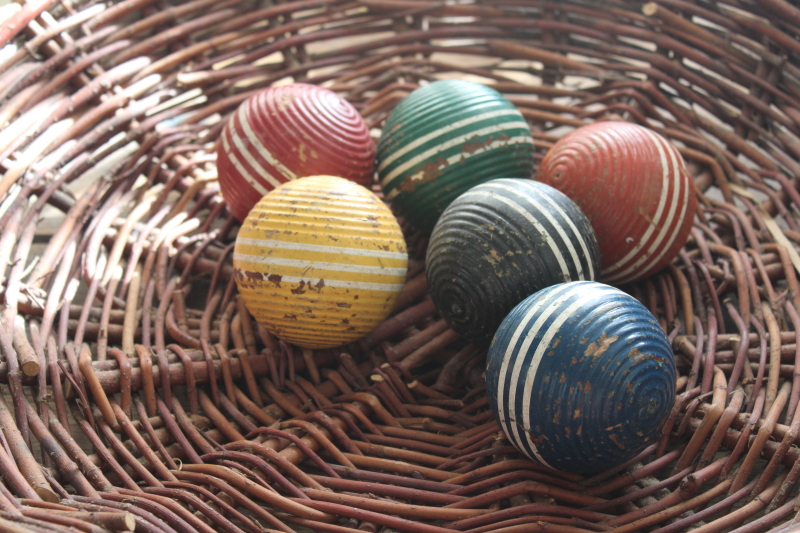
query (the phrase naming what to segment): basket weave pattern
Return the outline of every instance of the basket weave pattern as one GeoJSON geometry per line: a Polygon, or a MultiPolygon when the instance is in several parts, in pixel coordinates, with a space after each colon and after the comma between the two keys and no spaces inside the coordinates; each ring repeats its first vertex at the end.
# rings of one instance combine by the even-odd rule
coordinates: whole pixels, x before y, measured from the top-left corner
{"type": "Polygon", "coordinates": [[[797,515],[800,472],[800,254],[800,10],[784,0],[634,1],[483,1],[470,5],[418,0],[189,1],[131,0],[112,2],[33,0],[2,12],[0,70],[0,280],[4,305],[0,317],[0,530],[18,532],[135,530],[149,532],[304,530],[337,533],[350,531],[485,532],[788,531],[797,515]],[[489,412],[483,381],[485,353],[465,343],[440,320],[429,298],[424,274],[425,237],[406,226],[412,256],[408,280],[392,316],[360,342],[335,350],[302,350],[273,338],[252,320],[232,281],[231,252],[238,224],[226,209],[216,182],[214,145],[228,116],[251,94],[272,84],[298,81],[322,85],[348,98],[377,134],[390,109],[421,83],[445,77],[465,77],[491,84],[519,108],[531,126],[539,160],[557,139],[577,126],[602,119],[626,120],[656,129],[678,147],[695,179],[700,205],[690,241],[670,267],[644,282],[625,287],[658,317],[674,346],[679,371],[677,400],[660,440],[623,467],[589,478],[560,474],[531,462],[510,446],[489,412]],[[58,211],[66,215],[39,254],[39,219],[58,211]]]}

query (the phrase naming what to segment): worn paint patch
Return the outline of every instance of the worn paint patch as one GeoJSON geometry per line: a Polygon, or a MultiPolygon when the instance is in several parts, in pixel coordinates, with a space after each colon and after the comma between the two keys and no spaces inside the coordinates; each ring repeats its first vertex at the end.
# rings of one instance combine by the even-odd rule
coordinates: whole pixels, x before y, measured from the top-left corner
{"type": "Polygon", "coordinates": [[[614,342],[620,338],[616,335],[609,336],[604,332],[597,341],[590,343],[584,352],[584,356],[591,357],[596,361],[599,357],[603,355],[614,342]]]}

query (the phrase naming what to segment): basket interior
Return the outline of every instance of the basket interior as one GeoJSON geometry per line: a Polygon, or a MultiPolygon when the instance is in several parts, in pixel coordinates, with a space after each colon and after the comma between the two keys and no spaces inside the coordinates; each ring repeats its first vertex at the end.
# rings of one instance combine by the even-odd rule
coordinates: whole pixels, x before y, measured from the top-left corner
{"type": "Polygon", "coordinates": [[[188,1],[138,0],[111,2],[37,0],[0,7],[0,277],[3,301],[0,332],[0,436],[0,531],[124,531],[134,523],[137,531],[344,531],[481,532],[788,531],[796,518],[800,472],[800,341],[800,254],[800,164],[800,10],[784,0],[661,0],[440,2],[417,0],[188,1]],[[341,94],[362,114],[377,141],[384,120],[396,104],[421,84],[450,77],[492,85],[516,105],[531,126],[538,161],[562,135],[596,120],[623,120],[649,127],[670,139],[683,156],[697,186],[699,207],[689,242],[669,267],[646,281],[622,287],[654,313],[672,343],[678,366],[678,397],[660,440],[622,467],[588,478],[551,471],[516,452],[492,418],[484,386],[485,354],[447,329],[427,295],[424,264],[427,236],[402,221],[411,255],[407,282],[391,317],[365,338],[340,349],[304,351],[273,338],[252,320],[232,280],[231,252],[238,225],[224,205],[216,178],[214,145],[228,117],[247,97],[266,87],[300,81],[320,85],[341,94]]]}

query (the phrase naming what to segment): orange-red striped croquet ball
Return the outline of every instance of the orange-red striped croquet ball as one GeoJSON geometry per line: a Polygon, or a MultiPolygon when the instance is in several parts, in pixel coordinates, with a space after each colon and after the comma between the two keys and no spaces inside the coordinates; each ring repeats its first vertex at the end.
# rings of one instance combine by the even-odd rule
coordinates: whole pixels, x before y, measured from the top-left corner
{"type": "Polygon", "coordinates": [[[250,212],[238,232],[233,258],[235,280],[249,311],[261,325],[277,337],[306,348],[333,348],[358,339],[379,325],[389,314],[404,284],[407,266],[406,246],[399,224],[386,204],[366,188],[342,178],[327,176],[314,176],[291,181],[266,194],[250,212]]]}
{"type": "Polygon", "coordinates": [[[241,104],[229,119],[217,143],[219,183],[224,199],[234,216],[241,222],[264,194],[286,182],[302,177],[317,175],[332,175],[342,177],[368,187],[372,184],[374,172],[375,145],[369,134],[369,129],[360,115],[348,102],[329,90],[312,85],[299,83],[269,88],[254,95],[241,104]]]}
{"type": "Polygon", "coordinates": [[[697,205],[694,184],[677,149],[659,134],[643,127],[623,122],[604,121],[578,128],[558,141],[546,155],[537,172],[536,179],[554,187],[570,197],[583,211],[593,226],[600,249],[602,268],[600,278],[604,282],[617,285],[648,277],[668,265],[684,245],[690,232],[697,205]]]}

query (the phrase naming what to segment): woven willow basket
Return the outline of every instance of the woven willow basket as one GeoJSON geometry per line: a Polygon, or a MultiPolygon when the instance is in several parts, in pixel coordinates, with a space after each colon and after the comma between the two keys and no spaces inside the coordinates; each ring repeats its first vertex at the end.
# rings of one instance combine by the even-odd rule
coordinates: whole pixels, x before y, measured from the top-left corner
{"type": "Polygon", "coordinates": [[[172,4],[164,0],[32,0],[0,7],[0,250],[2,295],[0,437],[0,530],[17,532],[76,531],[208,532],[315,531],[489,532],[792,531],[797,518],[800,471],[800,285],[800,192],[800,10],[784,0],[667,0],[646,4],[632,0],[435,2],[418,0],[198,0],[172,4]],[[213,146],[228,116],[254,91],[293,80],[322,85],[346,97],[364,117],[377,137],[389,110],[418,85],[440,78],[464,78],[489,84],[505,94],[530,122],[539,159],[557,139],[579,125],[610,117],[646,125],[668,137],[681,151],[696,181],[700,206],[690,241],[671,266],[645,282],[626,288],[656,315],[672,341],[679,367],[678,395],[661,440],[624,466],[587,479],[561,474],[535,464],[511,448],[488,411],[483,374],[485,356],[446,328],[426,294],[423,235],[407,233],[413,257],[406,286],[392,317],[358,343],[335,350],[302,351],[272,338],[251,319],[231,279],[231,250],[237,227],[219,195],[213,146]]]}

